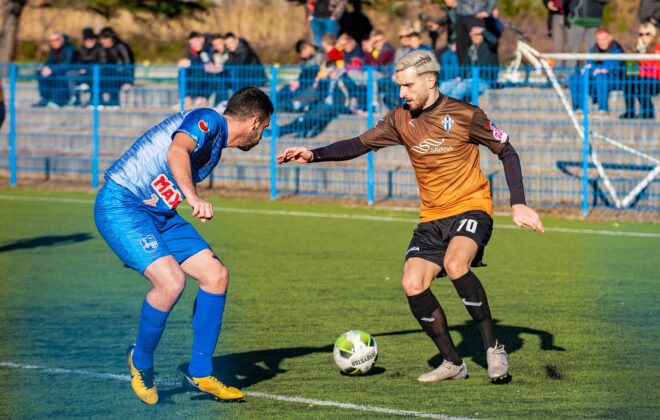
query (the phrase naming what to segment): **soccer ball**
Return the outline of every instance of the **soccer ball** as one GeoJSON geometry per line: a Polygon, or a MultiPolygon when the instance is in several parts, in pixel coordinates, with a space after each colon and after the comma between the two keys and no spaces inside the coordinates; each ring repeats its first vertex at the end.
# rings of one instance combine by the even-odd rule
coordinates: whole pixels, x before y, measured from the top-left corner
{"type": "Polygon", "coordinates": [[[334,346],[333,355],[334,360],[340,371],[348,375],[362,375],[367,373],[374,365],[378,357],[378,348],[375,339],[369,334],[360,330],[352,330],[342,334],[336,341],[334,346]]]}

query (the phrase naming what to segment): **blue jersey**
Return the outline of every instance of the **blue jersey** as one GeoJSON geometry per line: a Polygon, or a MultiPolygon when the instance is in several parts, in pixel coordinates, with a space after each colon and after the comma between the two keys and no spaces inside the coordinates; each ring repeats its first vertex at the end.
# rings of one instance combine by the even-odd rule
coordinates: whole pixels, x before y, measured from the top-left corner
{"type": "Polygon", "coordinates": [[[175,114],[153,127],[140,137],[126,153],[115,162],[105,173],[105,178],[129,190],[145,204],[160,212],[172,211],[185,198],[181,192],[171,173],[166,156],[175,134],[182,131],[198,143],[190,157],[193,183],[198,183],[207,177],[219,161],[223,150],[227,145],[227,120],[212,108],[201,108],[175,114]]]}

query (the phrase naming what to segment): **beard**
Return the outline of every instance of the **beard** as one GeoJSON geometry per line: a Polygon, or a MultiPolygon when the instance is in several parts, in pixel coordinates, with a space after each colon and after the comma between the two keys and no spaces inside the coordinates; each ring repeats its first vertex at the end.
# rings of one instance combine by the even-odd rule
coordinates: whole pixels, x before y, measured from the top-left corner
{"type": "Polygon", "coordinates": [[[244,136],[241,142],[237,147],[239,149],[243,151],[249,151],[258,144],[261,139],[261,133],[259,130],[255,130],[244,136]]]}
{"type": "Polygon", "coordinates": [[[414,98],[414,100],[413,104],[408,103],[408,107],[411,112],[416,113],[422,111],[427,101],[429,96],[427,95],[423,97],[414,98]]]}

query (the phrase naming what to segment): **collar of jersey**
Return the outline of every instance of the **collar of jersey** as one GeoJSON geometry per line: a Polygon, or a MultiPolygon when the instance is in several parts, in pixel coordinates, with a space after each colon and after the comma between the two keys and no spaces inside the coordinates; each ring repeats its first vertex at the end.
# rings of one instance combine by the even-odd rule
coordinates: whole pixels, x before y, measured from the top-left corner
{"type": "Polygon", "coordinates": [[[432,111],[438,107],[443,103],[446,98],[446,96],[442,94],[439,94],[439,95],[435,102],[428,107],[420,111],[416,112],[415,113],[411,112],[410,113],[413,118],[419,118],[422,114],[427,113],[432,111]]]}

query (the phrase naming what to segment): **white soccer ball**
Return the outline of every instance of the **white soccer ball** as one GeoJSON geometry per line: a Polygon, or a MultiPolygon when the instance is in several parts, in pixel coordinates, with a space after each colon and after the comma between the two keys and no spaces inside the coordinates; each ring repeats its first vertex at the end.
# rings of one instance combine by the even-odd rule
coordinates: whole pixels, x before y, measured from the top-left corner
{"type": "Polygon", "coordinates": [[[333,353],[334,360],[340,371],[348,375],[362,375],[367,373],[374,365],[378,357],[378,348],[375,339],[369,334],[360,330],[352,330],[342,334],[336,341],[334,346],[333,353]]]}

